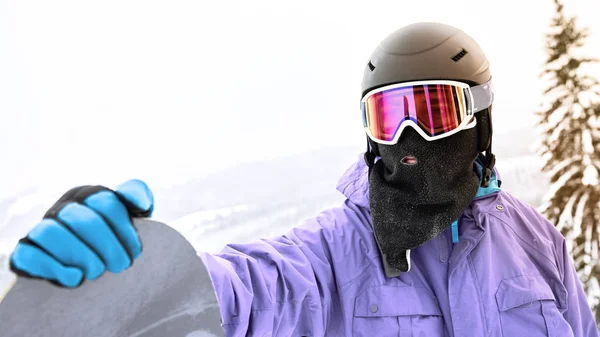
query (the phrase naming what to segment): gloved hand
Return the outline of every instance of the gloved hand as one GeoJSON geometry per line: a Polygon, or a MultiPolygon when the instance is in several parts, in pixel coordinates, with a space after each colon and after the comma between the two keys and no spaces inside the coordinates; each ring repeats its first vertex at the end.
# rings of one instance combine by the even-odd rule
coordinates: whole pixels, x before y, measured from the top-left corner
{"type": "Polygon", "coordinates": [[[153,210],[153,194],[144,182],[137,180],[130,180],[119,186],[116,191],[100,186],[84,186],[73,188],[63,195],[45,214],[42,221],[33,228],[26,237],[20,240],[10,258],[10,269],[20,275],[44,279],[65,287],[78,287],[85,279],[92,280],[103,274],[105,270],[118,273],[128,268],[141,253],[142,245],[131,220],[132,217],[150,217],[153,210]]]}

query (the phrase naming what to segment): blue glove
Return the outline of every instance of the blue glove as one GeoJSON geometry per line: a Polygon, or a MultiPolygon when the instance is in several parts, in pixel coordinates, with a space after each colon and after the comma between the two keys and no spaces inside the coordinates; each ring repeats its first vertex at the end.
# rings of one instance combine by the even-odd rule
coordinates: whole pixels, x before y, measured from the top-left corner
{"type": "Polygon", "coordinates": [[[42,221],[33,228],[26,237],[20,240],[10,258],[11,271],[23,276],[45,279],[61,286],[70,287],[78,287],[85,279],[92,280],[103,274],[105,270],[118,273],[128,268],[141,253],[142,245],[131,220],[132,217],[150,217],[153,210],[153,196],[146,184],[138,180],[130,180],[118,187],[116,191],[100,186],[84,186],[71,189],[52,206],[44,216],[42,221]]]}

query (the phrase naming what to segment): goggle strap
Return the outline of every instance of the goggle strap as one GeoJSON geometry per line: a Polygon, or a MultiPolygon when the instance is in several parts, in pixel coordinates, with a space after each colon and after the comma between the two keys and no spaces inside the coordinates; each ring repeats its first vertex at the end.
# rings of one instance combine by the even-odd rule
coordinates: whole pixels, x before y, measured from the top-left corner
{"type": "Polygon", "coordinates": [[[492,104],[493,100],[493,92],[491,80],[483,84],[469,88],[473,97],[473,105],[472,110],[473,108],[473,113],[481,111],[487,108],[492,104]]]}
{"type": "Polygon", "coordinates": [[[375,161],[376,155],[373,150],[371,146],[370,139],[368,135],[367,136],[367,149],[364,155],[364,159],[366,164],[369,168],[369,173],[375,161]]]}
{"type": "Polygon", "coordinates": [[[486,188],[488,188],[490,184],[496,159],[494,154],[492,152],[492,148],[491,141],[490,139],[490,143],[486,151],[486,165],[482,173],[483,173],[481,187],[486,188]]]}

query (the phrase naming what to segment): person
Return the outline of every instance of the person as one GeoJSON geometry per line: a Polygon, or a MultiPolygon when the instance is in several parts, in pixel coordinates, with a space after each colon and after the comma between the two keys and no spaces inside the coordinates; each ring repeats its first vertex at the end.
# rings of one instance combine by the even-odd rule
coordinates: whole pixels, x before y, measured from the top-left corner
{"type": "MultiPolygon", "coordinates": [[[[392,33],[380,43],[365,66],[362,88],[361,109],[368,145],[366,153],[341,177],[337,189],[347,197],[341,206],[326,210],[278,237],[242,244],[228,244],[218,254],[198,253],[208,269],[220,304],[226,336],[578,336],[598,336],[597,328],[562,235],[540,213],[502,189],[492,150],[492,105],[494,96],[488,60],[478,44],[460,29],[440,23],[424,22],[405,26],[392,33]]],[[[115,274],[127,268],[144,250],[129,217],[150,216],[154,206],[151,190],[140,180],[130,180],[114,191],[102,186],[81,186],[68,191],[45,215],[43,220],[20,241],[11,255],[11,269],[22,275],[45,279],[66,287],[75,287],[85,280],[94,280],[107,270],[115,274]]]]}

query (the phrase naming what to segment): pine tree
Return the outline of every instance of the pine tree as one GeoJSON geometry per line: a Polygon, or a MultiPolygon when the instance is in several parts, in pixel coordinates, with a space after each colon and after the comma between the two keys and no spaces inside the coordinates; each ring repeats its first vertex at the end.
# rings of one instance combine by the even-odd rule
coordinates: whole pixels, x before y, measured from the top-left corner
{"type": "Polygon", "coordinates": [[[544,93],[549,100],[538,114],[543,139],[538,151],[543,160],[543,171],[547,173],[552,185],[540,210],[561,232],[567,240],[568,249],[573,259],[580,279],[584,287],[590,304],[596,313],[597,321],[600,322],[600,275],[599,252],[600,216],[600,188],[599,179],[600,159],[600,93],[598,80],[583,73],[581,66],[597,60],[576,55],[588,35],[587,29],[577,29],[576,17],[566,17],[561,0],[554,0],[556,13],[552,21],[551,32],[546,34],[547,42],[546,47],[548,55],[542,77],[549,80],[550,84],[544,93]]]}

